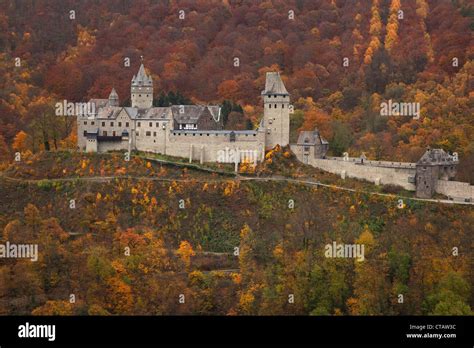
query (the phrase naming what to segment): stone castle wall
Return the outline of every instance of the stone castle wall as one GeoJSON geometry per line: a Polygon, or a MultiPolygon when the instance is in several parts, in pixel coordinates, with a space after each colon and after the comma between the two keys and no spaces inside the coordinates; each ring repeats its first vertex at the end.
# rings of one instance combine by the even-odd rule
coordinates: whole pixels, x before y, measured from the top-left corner
{"type": "Polygon", "coordinates": [[[343,177],[355,178],[370,181],[376,184],[388,185],[389,184],[400,186],[407,190],[416,190],[414,183],[409,182],[409,177],[414,177],[416,173],[416,168],[392,167],[381,166],[366,164],[355,164],[358,162],[352,162],[329,159],[321,159],[309,158],[309,164],[316,167],[332,173],[340,175],[343,177]]]}
{"type": "Polygon", "coordinates": [[[153,132],[150,136],[143,136],[135,137],[134,143],[136,150],[157,153],[178,157],[191,158],[194,160],[205,162],[219,162],[219,152],[233,150],[256,151],[257,160],[260,161],[264,158],[265,132],[253,131],[240,133],[236,132],[235,137],[235,141],[231,141],[229,132],[209,131],[197,131],[193,132],[187,131],[157,130],[155,137],[153,132]]]}
{"type": "Polygon", "coordinates": [[[166,148],[166,154],[169,155],[183,157],[189,157],[192,152],[192,159],[207,162],[218,162],[219,151],[233,150],[256,151],[258,161],[262,160],[264,156],[265,136],[265,132],[253,132],[249,134],[236,134],[235,141],[230,141],[230,135],[212,132],[200,131],[193,134],[170,131],[166,148]],[[201,156],[201,150],[203,153],[201,156]]]}
{"type": "Polygon", "coordinates": [[[437,180],[436,192],[445,195],[454,200],[465,200],[467,199],[474,203],[474,185],[470,185],[469,183],[455,181],[437,180]]]}
{"type": "MultiPolygon", "coordinates": [[[[348,160],[338,157],[323,159],[315,158],[309,155],[308,160],[308,164],[320,169],[345,177],[354,178],[370,181],[377,184],[381,184],[385,185],[390,184],[398,185],[407,190],[415,191],[417,186],[408,179],[416,176],[416,163],[381,161],[364,161],[364,165],[360,164],[360,159],[356,158],[349,158],[348,160]]],[[[468,183],[453,181],[441,180],[437,180],[435,191],[448,197],[454,200],[462,201],[467,200],[474,201],[474,186],[468,183]]],[[[298,146],[291,145],[291,149],[295,154],[299,161],[303,161],[302,154],[298,146]]]]}
{"type": "Polygon", "coordinates": [[[127,150],[128,148],[128,141],[124,140],[120,141],[99,141],[98,143],[98,147],[97,151],[99,152],[116,151],[123,150],[127,150]]]}

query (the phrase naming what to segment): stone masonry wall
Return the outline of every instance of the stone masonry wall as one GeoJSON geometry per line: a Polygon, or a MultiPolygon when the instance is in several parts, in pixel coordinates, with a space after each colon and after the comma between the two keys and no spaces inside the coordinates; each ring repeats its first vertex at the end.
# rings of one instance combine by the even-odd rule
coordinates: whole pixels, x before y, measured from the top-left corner
{"type": "Polygon", "coordinates": [[[455,200],[463,200],[467,199],[474,203],[474,185],[470,185],[469,183],[454,181],[438,180],[437,183],[436,192],[443,194],[455,200]]]}
{"type": "Polygon", "coordinates": [[[226,148],[234,150],[238,149],[243,150],[257,151],[257,158],[259,162],[264,158],[265,132],[259,132],[254,136],[250,134],[248,135],[240,134],[236,135],[235,141],[231,142],[228,135],[220,134],[217,135],[203,131],[195,135],[189,134],[185,135],[169,134],[166,147],[166,154],[168,155],[189,158],[191,151],[193,160],[201,160],[201,146],[203,150],[203,154],[202,158],[203,162],[218,162],[219,151],[225,151],[226,148]]]}
{"type": "MultiPolygon", "coordinates": [[[[385,185],[389,184],[398,185],[408,190],[415,191],[415,185],[409,182],[408,178],[416,175],[416,167],[414,164],[406,163],[379,161],[366,161],[364,165],[360,164],[356,164],[356,159],[352,158],[345,162],[342,158],[322,159],[318,159],[311,156],[308,159],[308,164],[321,169],[341,176],[366,180],[377,184],[381,184],[385,185]]],[[[301,151],[298,151],[297,146],[293,145],[290,147],[299,160],[303,161],[301,151]]]]}
{"type": "Polygon", "coordinates": [[[415,176],[416,172],[415,168],[411,169],[403,168],[394,168],[370,165],[368,164],[357,164],[353,162],[341,161],[326,159],[319,159],[309,158],[309,164],[324,170],[346,177],[362,179],[384,185],[391,184],[400,186],[407,190],[414,190],[416,189],[414,184],[408,181],[409,176],[415,176]]]}
{"type": "MultiPolygon", "coordinates": [[[[311,156],[308,159],[308,164],[321,169],[338,175],[366,180],[379,184],[393,184],[401,186],[408,190],[413,191],[417,189],[413,183],[408,182],[408,177],[414,177],[416,174],[416,163],[410,163],[383,161],[365,161],[363,165],[357,163],[360,159],[350,158],[347,162],[340,158],[316,159],[311,156]]],[[[441,180],[437,180],[435,191],[455,200],[468,200],[474,203],[474,186],[468,183],[453,181],[441,180]]],[[[292,150],[300,161],[303,161],[301,152],[298,146],[291,145],[292,150]]]]}

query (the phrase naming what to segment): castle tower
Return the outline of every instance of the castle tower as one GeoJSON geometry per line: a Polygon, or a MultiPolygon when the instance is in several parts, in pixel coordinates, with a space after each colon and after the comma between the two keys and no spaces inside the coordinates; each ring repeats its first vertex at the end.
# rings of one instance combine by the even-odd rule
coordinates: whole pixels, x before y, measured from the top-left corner
{"type": "Polygon", "coordinates": [[[416,196],[419,198],[431,198],[436,191],[438,180],[449,180],[454,178],[456,173],[456,167],[459,162],[455,157],[449,155],[441,149],[428,149],[416,164],[416,196]]]}
{"type": "Polygon", "coordinates": [[[110,94],[108,100],[109,98],[109,106],[119,106],[119,98],[117,93],[115,89],[113,88],[110,94]]]}
{"type": "Polygon", "coordinates": [[[142,63],[139,69],[138,74],[133,76],[131,86],[131,106],[138,108],[151,108],[153,103],[153,83],[151,75],[149,76],[146,74],[145,69],[143,63],[142,63]]]}
{"type": "Polygon", "coordinates": [[[281,146],[285,146],[289,144],[289,109],[290,97],[281,79],[279,72],[267,72],[266,79],[265,90],[261,92],[264,100],[264,120],[263,125],[266,133],[265,140],[265,149],[268,150],[274,147],[278,144],[281,146]]]}

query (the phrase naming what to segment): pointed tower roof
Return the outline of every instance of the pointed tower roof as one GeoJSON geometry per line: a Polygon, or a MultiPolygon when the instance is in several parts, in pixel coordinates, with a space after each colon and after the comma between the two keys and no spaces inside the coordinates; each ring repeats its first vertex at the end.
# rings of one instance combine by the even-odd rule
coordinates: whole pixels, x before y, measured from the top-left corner
{"type": "Polygon", "coordinates": [[[112,88],[111,93],[109,95],[109,99],[117,99],[119,98],[117,93],[115,89],[116,88],[112,88]]]}
{"type": "Polygon", "coordinates": [[[261,92],[264,95],[274,95],[272,94],[281,95],[289,95],[281,79],[280,74],[279,72],[268,72],[266,73],[266,77],[265,90],[261,92]]]}
{"type": "Polygon", "coordinates": [[[132,85],[148,86],[152,84],[152,79],[151,74],[149,77],[146,73],[143,63],[141,63],[139,70],[136,76],[135,74],[132,79],[132,85]]]}

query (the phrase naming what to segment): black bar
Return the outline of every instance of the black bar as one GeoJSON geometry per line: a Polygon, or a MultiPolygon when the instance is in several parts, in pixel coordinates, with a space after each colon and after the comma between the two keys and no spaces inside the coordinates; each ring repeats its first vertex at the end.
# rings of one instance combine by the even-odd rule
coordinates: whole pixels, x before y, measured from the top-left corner
{"type": "Polygon", "coordinates": [[[0,318],[0,348],[6,348],[17,345],[52,346],[73,344],[126,345],[135,346],[147,344],[182,344],[195,346],[201,344],[210,345],[249,344],[268,345],[282,344],[293,346],[307,344],[312,346],[321,344],[338,345],[376,344],[428,346],[446,345],[471,347],[474,340],[474,317],[419,316],[401,317],[261,317],[208,317],[190,316],[158,317],[120,317],[116,316],[104,317],[67,317],[13,316],[0,318]],[[50,343],[47,338],[18,338],[19,326],[27,323],[37,325],[55,325],[55,340],[50,343]],[[407,334],[456,334],[456,338],[407,338],[407,334]],[[412,324],[425,329],[409,328],[412,324]]]}

